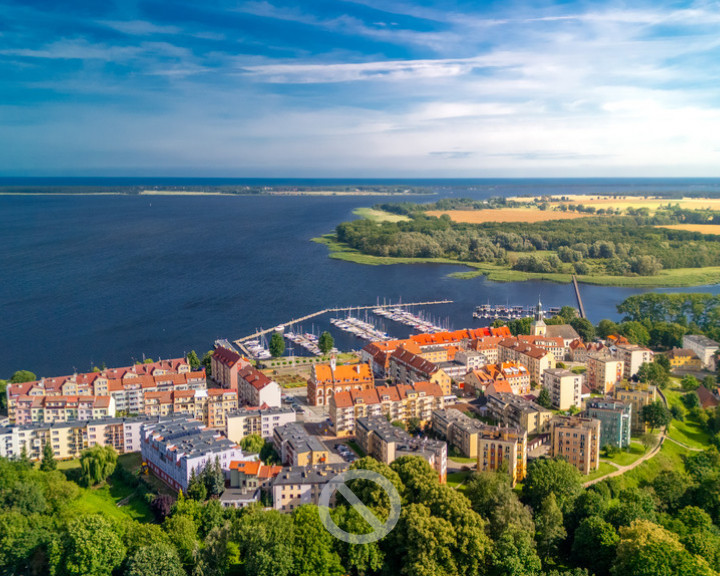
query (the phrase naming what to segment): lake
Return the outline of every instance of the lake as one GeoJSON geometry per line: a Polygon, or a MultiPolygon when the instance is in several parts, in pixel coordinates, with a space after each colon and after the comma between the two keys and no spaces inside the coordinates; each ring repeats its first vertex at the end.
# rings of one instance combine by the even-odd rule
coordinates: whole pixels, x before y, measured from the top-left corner
{"type": "MultiPolygon", "coordinates": [[[[494,283],[481,278],[462,280],[447,276],[464,268],[450,265],[415,265],[365,266],[329,259],[326,247],[310,242],[311,238],[330,232],[338,222],[353,218],[352,209],[393,199],[383,197],[75,196],[0,196],[0,378],[26,368],[43,377],[89,370],[96,365],[126,365],[134,359],[180,356],[194,348],[201,356],[219,338],[233,339],[330,306],[370,305],[385,299],[412,301],[451,299],[455,303],[424,308],[425,312],[457,328],[482,325],[471,317],[474,306],[485,303],[531,305],[541,298],[544,306],[576,305],[572,286],[540,282],[494,283]]],[[[638,289],[580,286],[589,319],[617,318],[616,305],[638,289]]],[[[363,342],[332,327],[326,315],[304,325],[304,331],[330,329],[340,349],[359,348],[363,342]]],[[[406,337],[410,328],[385,319],[385,327],[393,336],[406,337]]],[[[499,184],[468,192],[477,198],[498,193],[499,184]]],[[[720,293],[719,286],[682,290],[720,293]]],[[[438,197],[415,197],[411,200],[434,200],[438,197]]],[[[516,193],[511,185],[500,193],[516,193]]]]}

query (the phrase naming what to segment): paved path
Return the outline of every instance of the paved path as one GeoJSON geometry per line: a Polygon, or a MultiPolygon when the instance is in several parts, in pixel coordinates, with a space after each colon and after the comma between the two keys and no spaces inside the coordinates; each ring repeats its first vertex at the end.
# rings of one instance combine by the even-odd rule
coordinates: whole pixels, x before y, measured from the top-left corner
{"type": "Polygon", "coordinates": [[[695,452],[700,452],[704,450],[703,448],[698,448],[692,447],[674,439],[668,436],[667,439],[672,442],[688,450],[695,452]]]}
{"type": "Polygon", "coordinates": [[[665,430],[660,437],[659,442],[654,446],[652,450],[629,465],[623,466],[610,462],[609,463],[617,468],[617,470],[608,474],[585,483],[584,482],[584,487],[588,487],[605,479],[621,475],[628,471],[633,469],[654,456],[660,451],[664,442],[667,438],[665,430]]]}

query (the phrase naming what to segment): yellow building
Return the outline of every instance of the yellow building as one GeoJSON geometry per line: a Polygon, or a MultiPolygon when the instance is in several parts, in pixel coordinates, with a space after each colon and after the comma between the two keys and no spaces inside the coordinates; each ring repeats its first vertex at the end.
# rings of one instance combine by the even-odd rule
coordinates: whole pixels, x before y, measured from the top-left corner
{"type": "Polygon", "coordinates": [[[304,426],[299,421],[275,428],[273,438],[275,448],[283,463],[289,466],[307,466],[328,463],[329,450],[320,439],[308,433],[304,426]]]}
{"type": "Polygon", "coordinates": [[[656,387],[648,384],[623,381],[615,387],[614,394],[614,398],[624,403],[632,405],[632,430],[634,434],[644,434],[647,430],[647,426],[642,420],[642,408],[658,400],[659,398],[656,387]]]}
{"type": "Polygon", "coordinates": [[[701,360],[693,350],[677,348],[666,352],[670,363],[671,369],[683,368],[693,370],[703,370],[703,365],[701,360]]]}
{"type": "Polygon", "coordinates": [[[601,424],[600,420],[576,416],[556,416],[551,423],[551,456],[564,458],[579,470],[582,474],[586,475],[598,469],[600,460],[601,424]]]}

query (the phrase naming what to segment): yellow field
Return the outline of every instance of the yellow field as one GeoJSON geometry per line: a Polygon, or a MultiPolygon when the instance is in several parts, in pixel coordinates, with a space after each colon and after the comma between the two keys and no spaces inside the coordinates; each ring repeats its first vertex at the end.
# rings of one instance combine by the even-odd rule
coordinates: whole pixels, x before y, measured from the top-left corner
{"type": "MultiPolygon", "coordinates": [[[[589,206],[594,206],[598,208],[647,208],[652,211],[662,206],[679,204],[682,209],[705,209],[720,210],[720,198],[692,198],[672,199],[652,197],[632,196],[626,196],[615,198],[604,196],[562,195],[569,200],[560,200],[560,196],[552,196],[552,204],[558,204],[562,203],[589,206]]],[[[528,203],[533,202],[536,198],[524,197],[516,197],[508,199],[518,202],[528,203]]]]}
{"type": "Polygon", "coordinates": [[[508,208],[505,209],[469,210],[427,211],[427,215],[438,217],[443,214],[447,214],[454,222],[473,223],[502,222],[514,223],[518,222],[525,223],[539,222],[553,220],[574,219],[594,216],[594,214],[554,211],[546,211],[530,208],[508,208]]]}
{"type": "Polygon", "coordinates": [[[720,225],[704,224],[679,224],[675,225],[657,226],[659,228],[664,228],[678,230],[682,230],[694,232],[698,232],[706,234],[720,235],[720,225]]]}

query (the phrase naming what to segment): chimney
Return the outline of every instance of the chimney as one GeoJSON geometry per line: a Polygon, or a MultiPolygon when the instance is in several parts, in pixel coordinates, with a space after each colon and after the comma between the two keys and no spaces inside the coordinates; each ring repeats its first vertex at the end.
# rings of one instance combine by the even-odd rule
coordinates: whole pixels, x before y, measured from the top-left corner
{"type": "Polygon", "coordinates": [[[336,358],[334,354],[331,358],[330,363],[331,371],[333,374],[333,376],[336,369],[336,358]]]}
{"type": "Polygon", "coordinates": [[[360,366],[358,363],[355,368],[358,375],[359,373],[360,375],[360,366]]]}

